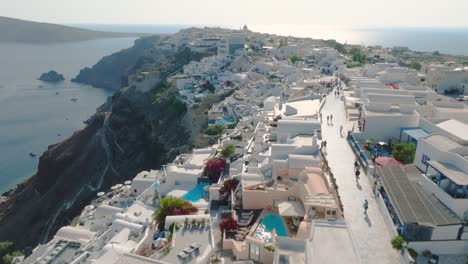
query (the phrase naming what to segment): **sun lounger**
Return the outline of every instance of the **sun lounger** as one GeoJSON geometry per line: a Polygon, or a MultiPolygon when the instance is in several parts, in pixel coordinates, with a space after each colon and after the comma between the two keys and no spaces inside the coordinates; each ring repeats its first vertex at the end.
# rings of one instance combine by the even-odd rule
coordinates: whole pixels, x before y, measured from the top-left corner
{"type": "Polygon", "coordinates": [[[197,249],[201,247],[201,245],[197,243],[193,243],[193,245],[192,243],[190,247],[194,249],[197,249]]]}
{"type": "Polygon", "coordinates": [[[181,252],[176,255],[183,259],[187,258],[188,256],[188,254],[182,251],[183,252],[181,252]]]}
{"type": "Polygon", "coordinates": [[[238,225],[239,223],[239,226],[243,227],[247,226],[251,223],[252,219],[253,218],[248,218],[250,219],[243,219],[240,221],[239,221],[238,225]]]}
{"type": "Polygon", "coordinates": [[[243,212],[240,214],[244,217],[249,217],[253,215],[253,211],[248,211],[250,212],[243,212]]]}
{"type": "Polygon", "coordinates": [[[188,254],[194,253],[193,252],[195,249],[191,247],[186,247],[188,248],[183,249],[183,253],[184,252],[188,254]]]}

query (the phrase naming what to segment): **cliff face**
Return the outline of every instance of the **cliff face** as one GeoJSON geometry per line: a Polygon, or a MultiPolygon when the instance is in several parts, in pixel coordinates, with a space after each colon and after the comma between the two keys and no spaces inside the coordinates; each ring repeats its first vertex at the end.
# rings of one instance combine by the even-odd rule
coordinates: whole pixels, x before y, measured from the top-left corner
{"type": "MultiPolygon", "coordinates": [[[[14,241],[19,247],[34,246],[38,243],[47,241],[62,226],[68,224],[95,195],[97,191],[106,189],[115,184],[134,177],[141,170],[154,169],[171,160],[180,152],[187,150],[196,131],[185,125],[197,117],[175,98],[176,89],[163,81],[147,93],[142,93],[131,87],[122,89],[109,98],[87,122],[87,126],[64,141],[50,146],[40,158],[38,172],[25,182],[7,194],[8,198],[7,202],[0,204],[0,239],[14,241]]],[[[157,38],[147,38],[142,42],[145,47],[134,47],[102,59],[97,65],[87,71],[86,76],[92,76],[87,79],[81,74],[80,80],[86,80],[89,84],[98,80],[97,76],[104,74],[103,79],[117,85],[117,80],[126,78],[128,73],[143,68],[159,69],[164,80],[168,73],[176,71],[191,60],[200,58],[201,54],[193,54],[185,47],[173,52],[162,52],[153,47],[157,38]]]]}
{"type": "Polygon", "coordinates": [[[155,46],[161,38],[158,36],[151,36],[153,37],[148,37],[137,39],[132,47],[102,58],[98,63],[91,68],[83,68],[80,72],[72,81],[91,85],[97,87],[113,90],[118,90],[126,84],[126,77],[133,73],[143,65],[154,63],[161,60],[165,55],[162,51],[157,49],[155,46]]]}

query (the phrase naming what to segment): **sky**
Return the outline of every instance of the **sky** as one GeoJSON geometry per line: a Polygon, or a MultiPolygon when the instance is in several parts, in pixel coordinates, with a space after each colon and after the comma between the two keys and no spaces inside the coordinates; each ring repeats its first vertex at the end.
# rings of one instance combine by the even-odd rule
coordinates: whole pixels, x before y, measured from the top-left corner
{"type": "Polygon", "coordinates": [[[273,0],[127,0],[0,0],[0,16],[4,16],[36,21],[64,24],[156,24],[199,25],[237,27],[245,24],[250,25],[292,24],[303,25],[322,25],[344,27],[359,27],[363,28],[376,27],[468,27],[468,20],[466,16],[468,9],[468,0],[462,0],[319,0],[289,0],[285,1],[273,0]]]}

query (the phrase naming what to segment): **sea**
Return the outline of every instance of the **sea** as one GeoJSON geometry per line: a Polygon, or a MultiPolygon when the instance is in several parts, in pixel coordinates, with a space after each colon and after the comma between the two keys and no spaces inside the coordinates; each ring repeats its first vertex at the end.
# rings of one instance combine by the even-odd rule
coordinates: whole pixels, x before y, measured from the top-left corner
{"type": "Polygon", "coordinates": [[[70,82],[70,79],[76,76],[83,67],[90,67],[99,61],[102,57],[132,46],[135,38],[120,38],[116,39],[103,39],[79,42],[42,45],[36,45],[12,43],[0,43],[0,194],[32,175],[36,172],[39,158],[49,145],[62,141],[84,126],[83,121],[87,120],[95,111],[97,107],[104,103],[111,92],[106,90],[70,82]],[[64,75],[65,81],[55,84],[49,84],[37,80],[41,74],[50,70],[54,70],[64,75]],[[31,152],[36,154],[35,158],[30,156],[31,152]]]}
{"type": "MultiPolygon", "coordinates": [[[[62,141],[84,126],[83,121],[87,120],[112,92],[70,82],[70,79],[78,74],[80,69],[94,65],[102,57],[131,46],[135,38],[119,38],[47,45],[12,44],[0,43],[0,194],[37,172],[38,157],[46,150],[48,145],[62,141]],[[52,69],[65,75],[66,81],[56,84],[49,84],[36,80],[41,74],[52,69]],[[30,156],[29,152],[37,154],[34,158],[30,156]],[[79,99],[76,102],[69,100],[73,98],[79,99]]],[[[417,51],[438,51],[443,53],[468,56],[468,28],[370,28],[366,29],[305,25],[248,25],[251,30],[258,32],[300,37],[308,37],[320,39],[334,39],[342,43],[372,45],[380,45],[385,47],[404,46],[417,51]]],[[[122,32],[160,34],[172,34],[181,29],[197,25],[120,25],[74,24],[74,26],[96,30],[122,32]]]]}

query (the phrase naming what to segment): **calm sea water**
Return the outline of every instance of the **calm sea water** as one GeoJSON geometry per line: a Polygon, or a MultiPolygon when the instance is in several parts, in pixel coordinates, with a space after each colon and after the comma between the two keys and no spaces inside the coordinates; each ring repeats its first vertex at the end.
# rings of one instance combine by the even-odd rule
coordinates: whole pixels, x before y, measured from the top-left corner
{"type": "Polygon", "coordinates": [[[368,29],[344,28],[327,26],[299,25],[254,25],[248,28],[258,32],[276,34],[287,36],[306,37],[321,39],[334,39],[342,43],[372,45],[380,45],[385,47],[402,46],[406,46],[415,51],[439,51],[443,53],[457,55],[464,55],[468,56],[468,28],[386,28],[380,29],[376,28],[368,29]]]}
{"type": "Polygon", "coordinates": [[[97,89],[89,86],[76,84],[69,81],[74,76],[84,67],[93,65],[104,56],[129,47],[133,44],[134,38],[124,38],[120,39],[107,39],[51,45],[0,44],[0,194],[36,172],[39,157],[48,145],[61,141],[68,137],[75,131],[83,127],[83,121],[92,115],[97,107],[104,103],[110,92],[103,89],[97,89]],[[65,76],[66,81],[55,85],[41,82],[36,79],[43,73],[53,69],[65,76]],[[29,157],[30,152],[36,153],[37,157],[29,157]],[[70,98],[78,98],[77,102],[72,102],[70,98]]]}

